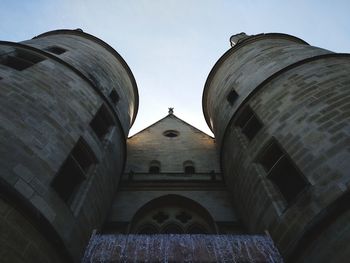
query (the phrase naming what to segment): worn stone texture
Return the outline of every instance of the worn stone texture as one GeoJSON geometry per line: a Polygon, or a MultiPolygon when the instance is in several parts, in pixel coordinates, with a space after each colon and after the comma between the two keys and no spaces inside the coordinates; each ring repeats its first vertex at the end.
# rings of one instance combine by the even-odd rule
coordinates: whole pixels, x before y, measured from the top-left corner
{"type": "Polygon", "coordinates": [[[233,194],[237,211],[251,232],[268,230],[285,259],[298,259],[302,262],[342,262],[347,255],[345,251],[349,251],[349,237],[348,226],[340,224],[346,215],[337,214],[329,207],[338,205],[339,201],[349,190],[350,153],[349,149],[350,141],[350,59],[348,55],[335,54],[321,55],[329,52],[320,49],[298,44],[281,44],[281,40],[266,36],[244,44],[244,40],[239,49],[232,49],[217,68],[207,87],[207,103],[204,107],[217,139],[223,138],[220,149],[223,174],[227,186],[233,194]],[[263,150],[272,138],[275,138],[309,183],[309,187],[299,195],[289,206],[275,184],[268,179],[265,171],[258,161],[263,150]],[[245,105],[249,105],[263,125],[255,137],[250,141],[235,124],[240,111],[245,105]],[[227,94],[233,87],[240,96],[232,107],[226,99],[227,94]],[[320,56],[288,68],[268,79],[277,70],[309,57],[320,56]],[[329,225],[319,226],[319,222],[328,222],[327,216],[338,218],[329,225]],[[298,243],[306,239],[307,246],[297,249],[298,243]],[[255,58],[265,58],[259,62],[255,58]],[[318,250],[325,251],[319,255],[318,250]]]}
{"type": "MultiPolygon", "coordinates": [[[[90,237],[92,230],[101,226],[105,219],[124,166],[126,149],[125,137],[135,113],[134,108],[135,98],[131,78],[126,72],[120,61],[102,46],[85,37],[83,33],[76,34],[73,30],[70,35],[53,35],[24,42],[20,44],[5,42],[0,43],[0,52],[3,56],[16,50],[43,57],[42,61],[20,71],[0,63],[0,71],[2,78],[0,82],[0,177],[0,186],[14,192],[18,196],[27,200],[26,205],[45,219],[62,241],[73,261],[78,262],[90,237]],[[96,158],[96,163],[79,186],[75,195],[73,204],[67,205],[51,186],[52,181],[80,137],[84,139],[96,158]],[[106,105],[107,111],[112,115],[113,125],[102,142],[89,125],[102,104],[106,105]],[[39,51],[51,45],[62,46],[67,51],[61,55],[70,66],[46,52],[39,51]],[[109,92],[112,88],[117,88],[120,98],[116,107],[109,105],[109,92]],[[95,79],[98,84],[90,82],[77,71],[95,74],[95,79]],[[104,93],[97,92],[104,87],[104,93]],[[36,46],[37,50],[26,45],[36,46]]],[[[30,262],[39,262],[34,259],[30,262]]]]}
{"type": "Polygon", "coordinates": [[[21,262],[25,263],[30,262],[55,263],[64,262],[61,256],[47,241],[41,232],[39,232],[26,216],[22,214],[13,206],[4,199],[0,199],[0,254],[1,262],[21,262]]]}
{"type": "Polygon", "coordinates": [[[22,43],[45,51],[48,47],[57,46],[66,49],[68,52],[55,56],[71,65],[80,72],[93,83],[95,87],[102,91],[106,98],[116,110],[119,119],[122,125],[125,135],[127,135],[130,127],[136,115],[138,98],[137,89],[134,85],[133,75],[129,75],[126,64],[120,56],[116,57],[115,52],[101,47],[101,43],[99,43],[87,36],[87,34],[72,30],[59,30],[53,34],[43,35],[33,39],[22,42],[22,43]],[[119,96],[118,104],[114,104],[109,97],[110,93],[114,88],[119,96]]]}
{"type": "Polygon", "coordinates": [[[267,78],[285,67],[301,60],[319,55],[331,53],[330,51],[315,47],[309,46],[292,36],[282,34],[274,35],[265,34],[257,37],[246,44],[238,44],[226,52],[218,62],[211,72],[206,83],[205,90],[203,96],[203,106],[208,124],[214,133],[218,145],[222,142],[225,130],[231,118],[238,108],[241,103],[250,95],[255,88],[267,78]],[[232,106],[227,100],[228,93],[234,89],[239,96],[236,101],[232,106]]]}
{"type": "Polygon", "coordinates": [[[160,170],[161,173],[184,173],[184,162],[189,160],[193,162],[195,168],[197,173],[207,173],[214,172],[219,173],[220,169],[215,142],[213,138],[181,120],[171,113],[164,118],[128,139],[127,143],[128,151],[127,158],[126,173],[131,170],[136,173],[148,173],[151,161],[155,160],[159,161],[161,165],[160,170]],[[178,137],[167,137],[162,134],[168,130],[174,130],[179,132],[178,137]]]}

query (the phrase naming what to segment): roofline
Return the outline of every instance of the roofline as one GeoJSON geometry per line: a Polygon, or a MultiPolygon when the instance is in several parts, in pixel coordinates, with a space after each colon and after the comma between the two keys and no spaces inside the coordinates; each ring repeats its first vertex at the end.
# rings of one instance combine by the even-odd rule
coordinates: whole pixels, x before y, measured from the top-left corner
{"type": "Polygon", "coordinates": [[[308,43],[301,39],[297,37],[288,34],[280,33],[264,33],[256,35],[248,36],[240,41],[234,46],[232,47],[222,55],[211,70],[209,74],[205,83],[202,98],[202,109],[207,125],[213,133],[213,129],[210,124],[209,117],[206,112],[207,108],[206,105],[207,97],[207,93],[210,85],[216,73],[220,67],[226,60],[230,56],[239,49],[246,45],[256,42],[256,41],[268,38],[272,38],[287,39],[295,42],[300,44],[309,45],[308,43]]]}
{"type": "Polygon", "coordinates": [[[59,34],[74,35],[79,36],[95,42],[103,47],[113,55],[122,65],[126,71],[131,81],[134,93],[135,100],[133,117],[129,128],[131,128],[136,118],[138,112],[139,102],[139,97],[137,85],[135,78],[130,68],[126,62],[118,52],[108,44],[102,40],[90,34],[86,33],[81,30],[77,29],[76,30],[68,29],[57,29],[59,30],[54,30],[43,33],[37,36],[33,37],[33,39],[35,39],[52,35],[61,35],[59,34]]]}
{"type": "Polygon", "coordinates": [[[174,114],[169,114],[164,117],[160,119],[152,124],[146,127],[133,135],[127,138],[130,139],[139,134],[143,132],[147,129],[155,125],[160,122],[166,118],[170,116],[173,116],[180,121],[187,125],[204,134],[212,139],[216,139],[203,131],[197,128],[183,120],[178,117],[174,114]]]}

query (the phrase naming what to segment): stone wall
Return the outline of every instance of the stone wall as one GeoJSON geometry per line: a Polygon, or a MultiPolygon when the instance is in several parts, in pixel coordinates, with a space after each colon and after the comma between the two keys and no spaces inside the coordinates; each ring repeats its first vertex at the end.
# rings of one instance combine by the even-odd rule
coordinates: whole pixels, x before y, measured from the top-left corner
{"type": "Polygon", "coordinates": [[[207,173],[214,172],[219,173],[220,169],[215,140],[208,135],[200,131],[173,115],[169,115],[137,134],[128,139],[127,145],[128,147],[128,154],[127,163],[125,171],[127,173],[131,170],[136,173],[148,173],[151,161],[155,160],[160,162],[160,173],[184,173],[184,161],[192,161],[195,167],[196,173],[207,173]],[[166,137],[163,133],[169,130],[173,130],[179,133],[177,137],[166,137]]]}
{"type": "Polygon", "coordinates": [[[266,34],[260,37],[253,37],[241,41],[229,51],[209,77],[204,96],[204,109],[215,133],[222,137],[221,150],[221,161],[225,180],[233,195],[239,214],[252,233],[268,230],[284,257],[296,259],[295,254],[303,255],[303,247],[296,249],[299,242],[303,242],[311,247],[332,248],[332,253],[322,259],[311,253],[304,254],[306,262],[335,262],[328,256],[342,252],[349,237],[346,230],[343,236],[339,236],[337,231],[330,231],[332,224],[326,227],[321,227],[316,223],[323,222],[331,207],[348,191],[350,162],[350,127],[349,116],[350,56],[341,54],[334,54],[293,41],[286,42],[283,49],[275,48],[285,41],[286,37],[266,34]],[[271,162],[277,150],[268,156],[272,144],[281,152],[281,156],[270,170],[266,170],[266,162],[271,162]],[[230,107],[225,95],[233,88],[239,96],[230,107]],[[252,122],[245,126],[241,125],[248,108],[252,122]],[[313,238],[305,239],[312,232],[316,232],[313,238]],[[255,54],[264,59],[258,62],[255,54]],[[292,196],[287,192],[296,188],[292,196]],[[216,91],[220,95],[216,97],[212,96],[216,91]],[[299,189],[294,187],[299,183],[299,189]]]}
{"type": "MultiPolygon", "coordinates": [[[[1,121],[0,134],[0,153],[2,157],[0,161],[2,186],[27,201],[25,205],[46,219],[62,241],[73,261],[78,262],[88,241],[92,230],[100,226],[104,221],[124,166],[126,150],[125,141],[129,126],[136,114],[137,95],[132,78],[119,60],[99,42],[82,32],[65,30],[64,33],[57,32],[20,44],[0,41],[0,117],[1,121]],[[63,174],[68,186],[76,172],[69,175],[62,172],[67,167],[79,170],[80,178],[74,177],[78,181],[73,185],[68,200],[63,199],[64,189],[55,186],[54,180],[63,174]],[[107,121],[108,125],[102,136],[99,130],[91,125],[102,106],[107,119],[102,118],[102,122],[107,121]],[[108,95],[112,88],[117,88],[120,98],[115,106],[108,95]],[[62,51],[61,47],[66,51],[60,54],[52,54],[53,51],[62,51]],[[50,51],[46,50],[48,46],[57,48],[50,51]],[[89,70],[96,81],[92,82],[89,70]],[[105,85],[109,81],[116,85],[105,85]],[[104,72],[99,79],[99,71],[104,72]],[[114,70],[119,73],[114,76],[114,70]],[[98,74],[94,76],[96,68],[98,74]],[[86,67],[79,63],[85,63],[86,67]]],[[[40,228],[39,222],[32,222],[36,227],[40,228]]]]}

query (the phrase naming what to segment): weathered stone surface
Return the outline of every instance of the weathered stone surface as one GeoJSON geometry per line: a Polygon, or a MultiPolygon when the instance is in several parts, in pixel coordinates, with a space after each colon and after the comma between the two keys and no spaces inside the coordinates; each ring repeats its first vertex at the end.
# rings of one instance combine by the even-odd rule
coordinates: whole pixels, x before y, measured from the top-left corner
{"type": "MultiPolygon", "coordinates": [[[[316,222],[328,222],[327,216],[336,218],[341,215],[334,212],[333,206],[338,207],[339,200],[350,190],[345,184],[350,181],[349,173],[350,155],[348,150],[350,143],[350,125],[348,104],[350,100],[350,56],[342,54],[332,54],[327,51],[296,42],[289,37],[266,35],[250,40],[244,40],[225,54],[209,77],[204,95],[204,110],[216,136],[221,144],[221,158],[225,181],[233,194],[235,203],[239,214],[252,232],[268,229],[274,241],[284,257],[303,260],[307,262],[341,262],[345,255],[342,251],[349,250],[348,242],[349,236],[347,231],[343,228],[344,235],[340,236],[328,229],[335,229],[338,223],[332,221],[329,226],[319,226],[316,222]],[[292,202],[288,203],[277,185],[270,179],[268,173],[259,161],[265,149],[272,139],[278,142],[289,159],[305,178],[308,185],[292,202]],[[250,141],[236,123],[243,107],[249,106],[263,126],[250,141]],[[234,88],[240,96],[232,107],[226,99],[227,93],[234,88]],[[324,257],[317,257],[317,248],[329,251],[323,253],[324,257]],[[330,254],[340,254],[336,259],[330,254]],[[309,250],[304,255],[302,249],[309,250]],[[328,235],[328,242],[323,235],[328,235]]],[[[291,188],[294,182],[289,182],[291,188]]]]}
{"type": "MultiPolygon", "coordinates": [[[[73,30],[65,30],[52,32],[37,38],[20,43],[0,42],[0,52],[3,56],[0,68],[2,78],[0,82],[0,191],[5,190],[18,196],[14,203],[18,202],[45,219],[61,240],[73,261],[78,262],[88,241],[92,229],[99,227],[103,224],[124,166],[126,150],[126,138],[130,126],[136,115],[138,102],[136,84],[124,60],[111,48],[103,42],[87,34],[73,30]],[[84,176],[81,183],[75,186],[74,194],[71,201],[65,202],[53,187],[52,182],[77,142],[83,138],[88,148],[90,148],[95,161],[92,168],[84,176]],[[90,124],[101,106],[105,104],[112,123],[104,139],[99,138],[90,124]],[[24,61],[6,65],[4,57],[23,54],[31,61],[40,58],[40,60],[21,70],[15,69],[24,61]],[[66,50],[61,54],[50,53],[47,49],[54,46],[66,50]],[[110,96],[112,88],[118,92],[119,100],[112,102],[110,96]]],[[[33,252],[26,262],[39,262],[33,252]]],[[[33,220],[33,224],[40,228],[42,224],[33,220]]],[[[49,237],[46,242],[52,242],[49,237]]]]}

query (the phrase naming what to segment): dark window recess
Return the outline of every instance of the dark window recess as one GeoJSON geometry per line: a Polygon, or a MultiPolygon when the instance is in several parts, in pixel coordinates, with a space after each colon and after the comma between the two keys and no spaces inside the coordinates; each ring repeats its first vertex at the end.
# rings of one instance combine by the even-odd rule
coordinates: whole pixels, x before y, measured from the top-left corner
{"type": "Polygon", "coordinates": [[[47,47],[45,50],[51,53],[53,53],[59,55],[65,53],[67,50],[61,47],[55,46],[49,46],[51,47],[47,47]]]}
{"type": "Polygon", "coordinates": [[[161,165],[159,161],[155,160],[154,160],[150,162],[149,171],[149,173],[153,173],[156,174],[160,173],[160,169],[161,165]]]}
{"type": "Polygon", "coordinates": [[[185,174],[194,174],[195,172],[195,167],[193,166],[186,166],[185,169],[185,174]]]}
{"type": "Polygon", "coordinates": [[[252,109],[248,106],[244,107],[246,108],[243,108],[236,120],[235,125],[241,128],[243,134],[245,134],[248,139],[252,140],[263,126],[262,122],[260,121],[252,109]]]}
{"type": "Polygon", "coordinates": [[[92,166],[96,163],[96,159],[94,155],[89,147],[84,140],[80,139],[79,140],[73,149],[55,177],[52,182],[51,185],[55,190],[60,197],[68,204],[72,203],[74,196],[78,189],[80,184],[86,179],[86,175],[92,166]]]}
{"type": "Polygon", "coordinates": [[[156,213],[152,218],[153,219],[158,223],[161,224],[167,220],[169,219],[169,215],[164,213],[163,211],[160,211],[156,213]]]}
{"type": "Polygon", "coordinates": [[[109,112],[105,105],[102,105],[90,123],[91,127],[99,138],[101,140],[103,140],[106,135],[114,124],[113,118],[109,112]]]}
{"type": "Polygon", "coordinates": [[[233,105],[237,99],[238,97],[238,96],[237,92],[233,89],[234,90],[231,90],[227,97],[227,101],[231,104],[229,105],[233,105]]]}
{"type": "Polygon", "coordinates": [[[188,160],[184,162],[183,165],[185,174],[194,174],[195,172],[195,167],[192,161],[188,160]]]}
{"type": "Polygon", "coordinates": [[[269,145],[263,152],[258,162],[263,166],[267,173],[267,177],[276,185],[283,196],[287,202],[289,204],[296,198],[298,194],[302,192],[309,184],[303,175],[300,171],[295,165],[290,158],[274,139],[269,145]]]}
{"type": "Polygon", "coordinates": [[[0,58],[0,64],[13,68],[13,69],[21,71],[31,66],[44,60],[45,60],[45,58],[32,52],[24,50],[16,49],[15,51],[0,58]]]}
{"type": "Polygon", "coordinates": [[[160,168],[156,166],[151,166],[149,169],[149,173],[153,173],[156,174],[160,173],[160,168]]]}
{"type": "Polygon", "coordinates": [[[176,219],[177,219],[184,224],[188,222],[188,221],[192,219],[192,216],[187,213],[183,211],[184,212],[180,212],[182,213],[176,215],[176,219]]]}
{"type": "Polygon", "coordinates": [[[111,101],[115,104],[117,104],[117,102],[118,102],[120,98],[117,92],[115,92],[117,91],[113,89],[110,93],[109,98],[110,96],[111,101]]]}
{"type": "Polygon", "coordinates": [[[179,134],[179,132],[175,130],[168,130],[164,132],[163,131],[163,135],[170,138],[177,137],[179,134]]]}

